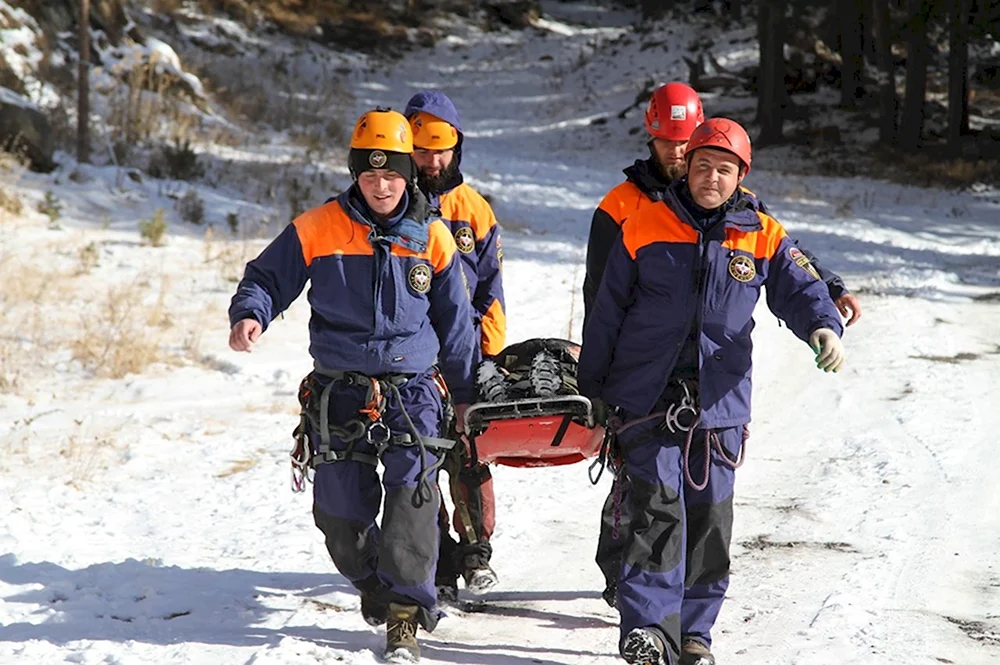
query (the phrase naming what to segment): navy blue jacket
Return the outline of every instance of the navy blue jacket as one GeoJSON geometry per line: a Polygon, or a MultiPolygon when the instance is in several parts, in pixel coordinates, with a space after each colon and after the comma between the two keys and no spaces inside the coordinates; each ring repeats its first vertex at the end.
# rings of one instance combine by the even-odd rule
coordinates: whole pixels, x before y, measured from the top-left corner
{"type": "Polygon", "coordinates": [[[585,328],[579,367],[579,387],[583,394],[624,409],[632,416],[647,415],[663,393],[693,326],[698,343],[698,380],[703,428],[725,428],[750,422],[751,368],[753,313],[763,285],[767,287],[767,306],[803,341],[817,328],[829,328],[842,335],[843,325],[825,283],[775,219],[754,209],[743,192],[737,192],[716,232],[705,238],[681,203],[677,191],[687,183],[682,179],[665,191],[661,202],[646,200],[629,216],[612,248],[591,315],[585,328]]]}
{"type": "Polygon", "coordinates": [[[255,318],[264,328],[299,296],[307,281],[312,282],[307,296],[312,310],[310,321],[310,353],[324,368],[355,371],[374,376],[391,373],[423,374],[437,361],[457,403],[470,403],[474,396],[473,368],[478,354],[472,322],[473,316],[454,238],[443,223],[430,217],[430,209],[423,195],[412,189],[407,211],[385,224],[375,222],[355,185],[334,200],[299,216],[248,266],[229,309],[231,325],[244,318],[255,318]]]}

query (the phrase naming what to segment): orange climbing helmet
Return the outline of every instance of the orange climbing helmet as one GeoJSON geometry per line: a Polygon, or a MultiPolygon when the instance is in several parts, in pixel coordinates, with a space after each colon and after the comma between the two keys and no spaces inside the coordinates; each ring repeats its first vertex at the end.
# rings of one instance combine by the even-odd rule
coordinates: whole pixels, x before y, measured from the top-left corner
{"type": "Polygon", "coordinates": [[[445,150],[454,149],[458,142],[459,135],[457,128],[445,120],[422,110],[411,117],[410,124],[413,135],[413,143],[415,148],[431,150],[445,150]]]}
{"type": "Polygon", "coordinates": [[[356,122],[351,136],[349,158],[349,168],[353,177],[357,178],[361,172],[374,169],[388,169],[398,172],[411,182],[416,176],[416,168],[412,161],[413,143],[413,134],[409,123],[402,114],[387,108],[378,107],[363,114],[356,122]]]}

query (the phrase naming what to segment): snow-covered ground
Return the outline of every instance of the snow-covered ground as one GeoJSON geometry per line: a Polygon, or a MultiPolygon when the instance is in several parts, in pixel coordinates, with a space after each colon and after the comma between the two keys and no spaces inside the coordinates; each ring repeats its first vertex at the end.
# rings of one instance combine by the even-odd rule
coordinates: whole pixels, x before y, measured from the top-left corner
{"type": "MultiPolygon", "coordinates": [[[[226,307],[242,264],[267,242],[246,228],[234,240],[223,222],[229,210],[246,219],[267,211],[227,189],[200,188],[214,232],[176,221],[171,183],[130,181],[111,168],[92,167],[70,180],[68,168],[46,177],[11,171],[2,182],[25,200],[25,211],[0,219],[0,663],[293,665],[319,662],[379,663],[383,634],[362,622],[355,593],[332,567],[310,515],[310,497],[290,493],[288,460],[298,381],[309,369],[304,298],[275,323],[250,356],[228,351],[226,307]],[[135,228],[163,207],[171,223],[164,247],[143,246],[135,228]],[[49,190],[61,209],[52,223],[35,210],[49,190]]],[[[719,664],[983,664],[1000,661],[1000,491],[995,489],[1000,421],[1000,197],[995,189],[953,194],[858,179],[806,178],[755,168],[747,182],[796,236],[860,293],[865,315],[847,334],[848,367],[834,377],[815,370],[810,351],[761,307],[756,334],[755,413],[747,462],[738,476],[733,582],[715,634],[719,664]]],[[[639,107],[619,119],[646,78],[682,77],[684,48],[711,31],[678,25],[655,50],[625,31],[623,19],[553,2],[543,30],[527,33],[458,31],[432,51],[420,51],[391,67],[350,73],[358,112],[377,103],[400,107],[418,88],[440,87],[454,98],[467,129],[466,175],[491,198],[505,230],[505,268],[510,342],[537,336],[579,337],[585,240],[593,208],[634,158],[643,155],[639,107]]],[[[592,559],[607,479],[591,487],[584,465],[550,469],[495,469],[498,512],[494,565],[503,580],[482,614],[452,611],[432,635],[423,635],[424,663],[610,665],[618,661],[616,615],[600,600],[601,578],[592,559]]],[[[730,60],[745,58],[748,34],[727,34],[730,60]]],[[[707,99],[710,115],[742,100],[707,99]]]]}

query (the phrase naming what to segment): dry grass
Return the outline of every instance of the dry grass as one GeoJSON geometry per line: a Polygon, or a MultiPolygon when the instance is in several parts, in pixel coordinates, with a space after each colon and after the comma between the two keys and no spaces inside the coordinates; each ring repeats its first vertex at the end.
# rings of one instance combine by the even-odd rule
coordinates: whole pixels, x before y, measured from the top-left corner
{"type": "Polygon", "coordinates": [[[248,236],[238,240],[223,241],[217,246],[214,232],[210,228],[206,230],[204,238],[204,264],[214,264],[217,268],[219,276],[224,285],[235,284],[243,277],[244,270],[247,262],[254,258],[261,249],[260,243],[253,240],[248,236]]]}
{"type": "Polygon", "coordinates": [[[127,157],[129,146],[133,146],[154,136],[162,127],[163,117],[176,110],[176,104],[171,104],[165,95],[169,86],[165,79],[157,76],[151,67],[139,66],[124,72],[113,72],[122,78],[123,84],[115,87],[109,97],[110,112],[107,120],[114,144],[119,157],[127,157]]]}
{"type": "Polygon", "coordinates": [[[69,475],[66,484],[78,490],[84,489],[85,485],[93,480],[97,472],[108,468],[112,462],[111,458],[117,458],[121,455],[122,451],[116,443],[115,438],[108,434],[88,434],[82,430],[82,423],[77,421],[78,430],[63,439],[59,454],[63,459],[63,463],[68,465],[69,475]]]}
{"type": "Polygon", "coordinates": [[[80,275],[88,274],[99,265],[100,253],[97,245],[93,241],[81,246],[78,252],[79,265],[75,274],[80,275]]]}
{"type": "Polygon", "coordinates": [[[374,49],[376,41],[396,37],[406,38],[404,24],[413,25],[421,19],[430,19],[430,12],[409,12],[388,2],[382,2],[376,9],[371,2],[367,3],[369,8],[376,11],[362,11],[357,8],[358,3],[347,0],[200,0],[199,5],[203,12],[222,11],[252,29],[256,27],[261,19],[273,22],[286,33],[304,37],[314,37],[321,34],[332,41],[348,45],[345,41],[355,37],[365,48],[374,49]],[[345,26],[342,34],[330,35],[329,26],[345,26]]]}
{"type": "Polygon", "coordinates": [[[131,63],[131,69],[124,69],[129,65],[121,64],[111,68],[111,73],[120,80],[108,93],[108,114],[104,129],[107,133],[106,139],[119,166],[159,167],[163,174],[154,174],[155,177],[176,177],[187,179],[200,176],[197,164],[181,147],[188,146],[201,130],[201,120],[196,110],[188,103],[190,95],[180,80],[173,76],[161,73],[154,62],[131,63]],[[150,164],[144,163],[143,154],[151,144],[160,149],[153,153],[150,164]],[[176,174],[178,164],[189,167],[182,173],[176,174]],[[189,164],[181,164],[182,158],[188,158],[189,164]]]}
{"type": "Polygon", "coordinates": [[[52,304],[64,298],[66,302],[72,300],[72,291],[67,287],[72,276],[57,270],[40,268],[34,263],[26,260],[24,255],[14,247],[0,248],[0,345],[0,392],[18,393],[27,388],[30,378],[37,373],[42,357],[50,348],[52,331],[60,324],[45,313],[52,304]]]}
{"type": "Polygon", "coordinates": [[[162,309],[163,290],[154,305],[150,306],[144,303],[147,293],[141,285],[132,284],[120,287],[112,287],[104,300],[84,314],[79,329],[79,336],[71,342],[72,357],[82,363],[85,369],[100,377],[120,378],[133,373],[140,373],[150,365],[165,360],[160,348],[161,335],[168,321],[162,309]]]}
{"type": "Polygon", "coordinates": [[[184,0],[152,0],[151,7],[154,13],[160,15],[166,15],[171,16],[180,10],[184,4],[184,0]]]}
{"type": "Polygon", "coordinates": [[[20,180],[25,170],[25,162],[16,155],[0,151],[0,222],[6,222],[9,217],[18,217],[24,212],[24,205],[18,193],[7,188],[20,180]]]}
{"type": "Polygon", "coordinates": [[[914,156],[903,156],[892,164],[898,168],[889,170],[890,179],[903,184],[920,185],[931,187],[967,187],[976,183],[1000,183],[1000,158],[975,159],[945,158],[922,153],[914,156]]]}
{"type": "Polygon", "coordinates": [[[17,217],[21,215],[24,209],[23,204],[19,196],[16,192],[10,192],[0,184],[0,216],[5,217],[8,215],[17,217]]]}
{"type": "Polygon", "coordinates": [[[260,461],[260,457],[263,451],[258,449],[253,456],[242,459],[232,462],[228,468],[216,474],[216,478],[224,478],[248,471],[258,465],[260,461]]]}

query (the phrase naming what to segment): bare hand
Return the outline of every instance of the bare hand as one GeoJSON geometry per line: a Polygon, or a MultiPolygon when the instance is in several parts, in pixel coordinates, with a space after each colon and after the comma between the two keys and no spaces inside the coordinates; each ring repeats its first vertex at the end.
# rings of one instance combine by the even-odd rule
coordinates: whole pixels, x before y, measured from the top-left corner
{"type": "Polygon", "coordinates": [[[844,294],[835,300],[835,304],[842,316],[847,318],[846,326],[852,326],[857,320],[861,318],[861,308],[859,300],[851,294],[844,294]]]}
{"type": "Polygon", "coordinates": [[[469,404],[455,404],[456,431],[460,433],[466,433],[465,428],[465,414],[469,407],[469,404]]]}
{"type": "Polygon", "coordinates": [[[239,352],[250,352],[253,346],[259,338],[262,332],[262,328],[260,324],[257,320],[251,318],[240,320],[232,327],[229,338],[229,345],[232,350],[239,352]]]}
{"type": "Polygon", "coordinates": [[[588,441],[588,450],[600,450],[603,444],[605,438],[606,430],[604,426],[597,424],[592,430],[592,432],[588,441]]]}

